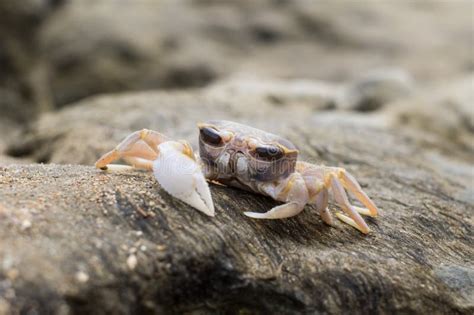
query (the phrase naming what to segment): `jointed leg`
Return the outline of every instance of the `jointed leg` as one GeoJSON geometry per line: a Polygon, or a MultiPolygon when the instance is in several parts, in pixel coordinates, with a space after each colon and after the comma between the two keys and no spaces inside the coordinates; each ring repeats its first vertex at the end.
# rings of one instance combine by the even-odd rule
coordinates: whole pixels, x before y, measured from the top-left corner
{"type": "Polygon", "coordinates": [[[143,168],[149,170],[150,168],[148,164],[152,164],[152,160],[156,159],[157,155],[147,144],[140,140],[134,144],[129,144],[129,147],[120,147],[120,145],[111,151],[105,154],[96,162],[95,166],[103,170],[109,170],[111,171],[124,169],[124,165],[112,164],[111,163],[121,158],[130,164],[137,168],[143,168]]]}
{"type": "Polygon", "coordinates": [[[370,216],[375,217],[377,216],[378,212],[377,208],[373,201],[367,196],[358,183],[355,178],[346,171],[342,169],[339,173],[339,178],[344,187],[349,191],[353,193],[362,204],[366,206],[367,209],[362,208],[358,207],[353,207],[361,214],[370,216]]]}
{"type": "Polygon", "coordinates": [[[122,158],[136,167],[150,170],[152,166],[152,161],[156,159],[158,155],[158,150],[157,146],[162,142],[168,139],[164,136],[157,132],[145,129],[134,132],[128,136],[113,150],[105,154],[96,162],[95,166],[103,170],[112,169],[123,169],[124,167],[109,164],[121,158],[122,158]]]}
{"type": "Polygon", "coordinates": [[[304,205],[301,205],[295,202],[292,202],[277,206],[268,211],[264,213],[250,212],[243,212],[246,216],[258,219],[279,219],[291,217],[296,215],[300,213],[304,209],[304,205]]]}
{"type": "Polygon", "coordinates": [[[153,161],[142,158],[136,157],[123,157],[124,160],[129,164],[133,166],[133,168],[137,168],[151,171],[152,169],[153,171],[153,161]]]}
{"type": "Polygon", "coordinates": [[[170,194],[188,204],[210,216],[214,216],[214,206],[209,188],[199,163],[196,158],[189,143],[182,141],[173,141],[161,134],[154,131],[144,129],[135,132],[126,137],[116,148],[102,156],[96,163],[96,167],[105,170],[118,170],[138,168],[153,171],[155,177],[160,184],[162,188],[170,194]],[[120,158],[133,166],[109,164],[120,158]]]}
{"type": "Polygon", "coordinates": [[[322,219],[325,223],[329,225],[333,225],[333,219],[328,209],[328,193],[327,189],[322,189],[319,193],[316,198],[316,202],[315,202],[317,210],[318,210],[322,219]]]}
{"type": "Polygon", "coordinates": [[[300,213],[304,208],[309,198],[307,189],[304,181],[300,174],[294,173],[287,181],[275,186],[272,184],[262,184],[268,186],[263,186],[262,188],[266,194],[274,198],[274,199],[287,202],[284,204],[273,208],[265,213],[251,212],[244,212],[245,215],[253,218],[262,219],[278,219],[291,217],[300,213]]]}
{"type": "Polygon", "coordinates": [[[156,153],[158,153],[158,148],[157,150],[158,145],[166,141],[169,141],[170,139],[164,135],[158,132],[151,130],[145,129],[141,129],[143,130],[139,131],[141,140],[142,140],[156,153]]]}
{"type": "Polygon", "coordinates": [[[336,201],[342,209],[348,216],[340,213],[336,214],[339,219],[348,224],[356,228],[360,231],[365,234],[369,232],[370,230],[366,223],[360,215],[349,202],[348,198],[345,192],[343,187],[339,181],[335,174],[330,174],[330,184],[336,201]]]}

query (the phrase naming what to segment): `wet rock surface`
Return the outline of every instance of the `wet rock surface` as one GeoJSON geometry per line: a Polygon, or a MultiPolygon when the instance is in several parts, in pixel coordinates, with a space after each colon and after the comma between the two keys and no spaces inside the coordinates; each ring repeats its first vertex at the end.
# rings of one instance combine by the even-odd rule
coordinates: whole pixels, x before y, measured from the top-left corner
{"type": "Polygon", "coordinates": [[[282,313],[309,312],[334,314],[350,310],[354,313],[400,313],[470,314],[474,307],[472,296],[473,218],[472,182],[457,174],[470,172],[472,163],[462,146],[455,146],[447,153],[428,144],[410,125],[400,132],[385,111],[368,114],[330,110],[322,111],[304,103],[278,102],[268,96],[268,87],[249,95],[227,85],[223,88],[214,88],[190,92],[152,92],[105,96],[89,99],[56,113],[44,115],[30,132],[21,136],[26,141],[11,150],[39,161],[61,163],[79,163],[87,165],[3,165],[0,170],[0,243],[1,307],[13,312],[30,310],[66,313],[101,312],[195,313],[220,312],[282,313]],[[232,119],[281,134],[294,142],[301,149],[301,158],[308,161],[344,167],[355,175],[381,210],[379,218],[366,220],[373,232],[366,236],[338,221],[333,228],[324,224],[310,205],[296,218],[271,221],[256,221],[243,216],[243,210],[266,211],[277,203],[267,198],[228,187],[211,185],[217,217],[209,218],[165,193],[151,174],[138,171],[124,174],[105,174],[90,166],[101,153],[112,148],[129,132],[145,127],[161,131],[171,136],[196,142],[196,122],[213,118],[232,119]]]}

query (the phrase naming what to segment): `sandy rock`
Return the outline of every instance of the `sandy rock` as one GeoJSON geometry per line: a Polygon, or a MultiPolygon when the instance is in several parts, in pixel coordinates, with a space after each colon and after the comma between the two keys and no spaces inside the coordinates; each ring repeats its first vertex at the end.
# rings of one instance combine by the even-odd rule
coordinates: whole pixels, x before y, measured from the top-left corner
{"type": "Polygon", "coordinates": [[[215,310],[287,313],[310,310],[328,313],[337,313],[350,307],[355,313],[404,311],[409,312],[470,313],[473,305],[468,282],[456,283],[459,269],[472,274],[472,266],[467,263],[472,255],[472,206],[451,197],[450,181],[408,162],[393,166],[388,170],[369,161],[369,166],[355,162],[347,165],[361,180],[365,188],[382,209],[380,217],[368,222],[374,232],[367,237],[339,223],[332,228],[323,224],[311,207],[298,217],[289,220],[258,222],[244,217],[242,212],[249,209],[263,211],[276,204],[267,198],[224,187],[211,186],[218,215],[211,219],[167,195],[149,174],[138,172],[127,175],[103,174],[91,167],[50,165],[46,166],[11,166],[3,168],[0,177],[1,219],[0,274],[14,277],[8,283],[8,289],[13,293],[5,298],[12,310],[32,309],[51,312],[66,308],[74,312],[96,311],[115,312],[145,311],[160,313],[191,311],[211,312],[215,310]],[[145,245],[150,250],[135,252],[135,248],[145,245]],[[457,264],[458,269],[446,269],[444,264],[457,264]],[[23,227],[26,214],[30,223],[28,228],[23,227]],[[142,217],[142,211],[151,212],[152,216],[142,217]],[[426,180],[417,180],[421,172],[426,180]],[[17,209],[24,209],[21,218],[17,209]]]}
{"type": "Polygon", "coordinates": [[[424,144],[424,133],[393,129],[381,112],[370,114],[331,111],[321,112],[307,105],[275,102],[261,95],[227,97],[209,89],[190,92],[148,92],[91,98],[54,114],[45,115],[9,152],[41,160],[89,165],[36,165],[0,167],[0,271],[3,294],[0,306],[13,312],[25,310],[72,313],[96,312],[111,313],[147,312],[152,313],[206,313],[219,311],[233,313],[281,313],[310,312],[336,314],[349,310],[355,314],[403,312],[407,313],[468,314],[473,312],[472,285],[465,275],[472,275],[474,201],[469,197],[472,183],[454,172],[467,172],[472,164],[462,147],[456,146],[448,153],[424,144]],[[129,174],[105,174],[90,166],[100,154],[112,148],[129,132],[147,127],[196,143],[196,122],[210,118],[232,119],[283,135],[298,145],[303,160],[344,167],[354,175],[380,208],[380,217],[366,220],[373,232],[366,236],[338,221],[333,228],[325,225],[310,205],[296,218],[270,221],[255,221],[242,215],[246,210],[265,211],[277,204],[269,198],[226,187],[210,185],[217,216],[210,218],[165,193],[151,174],[137,171],[129,174]]]}
{"type": "Polygon", "coordinates": [[[471,3],[462,0],[452,4],[430,1],[375,1],[369,5],[323,1],[316,5],[311,1],[160,1],[0,0],[0,245],[0,314],[175,313],[285,314],[304,313],[330,314],[405,313],[430,314],[474,314],[473,275],[474,188],[473,184],[474,140],[472,28],[471,3]],[[244,211],[265,211],[278,204],[268,198],[219,185],[210,185],[217,214],[211,219],[166,193],[151,174],[139,171],[111,175],[92,168],[94,161],[131,132],[147,127],[197,145],[197,122],[211,119],[233,120],[282,135],[298,146],[302,160],[347,168],[380,208],[380,217],[366,220],[373,232],[366,236],[338,221],[332,228],[324,224],[310,205],[296,218],[258,222],[242,215],[244,211]],[[159,88],[183,89],[174,91],[155,91],[159,88]],[[113,94],[89,97],[106,91],[113,94]]]}

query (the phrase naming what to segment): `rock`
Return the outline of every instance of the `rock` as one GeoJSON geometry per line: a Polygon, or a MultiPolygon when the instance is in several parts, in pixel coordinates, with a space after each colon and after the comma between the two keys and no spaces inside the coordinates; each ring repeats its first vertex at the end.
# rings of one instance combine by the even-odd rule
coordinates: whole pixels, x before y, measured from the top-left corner
{"type": "Polygon", "coordinates": [[[30,163],[34,161],[27,157],[21,158],[17,158],[10,156],[6,154],[7,149],[10,143],[11,143],[22,137],[21,128],[18,124],[11,122],[13,121],[6,117],[0,117],[0,133],[3,137],[0,137],[0,166],[5,165],[14,164],[30,163]]]}
{"type": "Polygon", "coordinates": [[[348,84],[341,94],[340,101],[338,102],[340,107],[353,110],[366,112],[380,109],[383,105],[405,98],[414,92],[414,82],[410,75],[402,70],[398,69],[382,69],[375,71],[371,71],[362,75],[356,80],[348,84]]]}
{"type": "Polygon", "coordinates": [[[240,99],[244,98],[253,99],[258,98],[264,101],[269,101],[275,105],[287,105],[289,104],[302,107],[307,106],[315,110],[328,110],[335,109],[338,104],[341,92],[341,86],[337,84],[333,84],[328,82],[312,80],[281,80],[266,78],[262,78],[243,76],[236,76],[236,77],[220,81],[209,87],[208,92],[211,96],[222,98],[232,98],[237,97],[240,99]]]}
{"type": "Polygon", "coordinates": [[[180,34],[198,23],[186,10],[178,10],[182,5],[165,4],[149,1],[137,3],[128,1],[120,3],[102,1],[96,2],[71,1],[43,28],[40,38],[45,54],[49,56],[50,66],[50,77],[49,84],[56,105],[62,106],[90,95],[106,92],[114,92],[139,89],[188,87],[205,85],[217,75],[218,60],[211,62],[217,52],[213,53],[211,45],[204,41],[200,46],[186,47],[191,34],[180,34]],[[180,16],[179,22],[175,19],[176,15],[180,16]]]}
{"type": "Polygon", "coordinates": [[[395,126],[402,129],[406,129],[413,128],[417,130],[420,138],[424,138],[425,145],[430,145],[442,149],[446,152],[450,152],[453,146],[459,147],[469,155],[474,154],[474,109],[473,105],[474,93],[473,85],[474,81],[474,75],[471,74],[467,76],[453,80],[448,83],[444,80],[440,83],[434,84],[418,91],[412,98],[396,102],[390,105],[391,109],[388,110],[388,116],[390,116],[395,126]]]}
{"type": "Polygon", "coordinates": [[[7,118],[17,122],[29,121],[35,118],[40,112],[51,108],[49,90],[45,88],[46,76],[43,57],[39,46],[38,35],[43,24],[61,5],[62,0],[26,0],[22,1],[8,0],[2,0],[0,4],[0,54],[0,114],[2,119],[7,118]]]}
{"type": "Polygon", "coordinates": [[[463,278],[472,272],[474,203],[463,195],[472,183],[453,175],[451,170],[473,164],[462,147],[454,146],[449,153],[424,143],[424,135],[409,126],[404,130],[393,129],[383,111],[370,115],[348,112],[340,119],[335,110],[324,115],[307,104],[276,104],[263,93],[229,96],[212,89],[183,92],[147,92],[105,96],[88,99],[53,114],[47,114],[10,148],[10,153],[32,157],[37,160],[89,165],[12,165],[0,167],[0,307],[12,312],[67,313],[276,313],[280,314],[301,313],[405,313],[470,314],[474,311],[471,294],[472,284],[463,278]],[[380,208],[380,217],[366,220],[373,232],[366,236],[338,221],[333,228],[324,224],[310,205],[297,217],[284,220],[256,221],[242,215],[246,210],[265,211],[277,204],[268,198],[228,187],[210,185],[217,214],[212,219],[166,194],[151,174],[138,171],[127,174],[106,174],[90,166],[100,154],[112,148],[133,129],[150,128],[196,143],[196,121],[214,118],[237,120],[287,137],[299,147],[302,160],[344,167],[354,175],[380,208]]]}
{"type": "Polygon", "coordinates": [[[472,169],[474,136],[471,5],[465,1],[449,5],[439,2],[377,2],[365,7],[355,3],[295,1],[119,1],[0,0],[0,193],[0,314],[139,313],[171,314],[180,313],[283,314],[306,313],[329,314],[405,313],[434,314],[473,314],[474,200],[472,169]],[[366,236],[337,221],[333,227],[325,225],[310,205],[299,216],[284,220],[256,221],[242,215],[245,210],[265,211],[278,204],[268,198],[228,187],[210,184],[217,215],[212,219],[165,193],[151,174],[138,171],[122,174],[106,174],[91,167],[97,158],[133,131],[144,128],[155,129],[177,139],[188,139],[196,149],[196,122],[210,119],[234,120],[284,136],[296,144],[302,160],[343,167],[352,172],[380,209],[380,217],[366,220],[373,232],[366,236]]]}
{"type": "Polygon", "coordinates": [[[401,67],[422,82],[432,82],[441,77],[449,78],[472,69],[470,4],[466,2],[447,3],[379,3],[368,6],[355,2],[343,5],[329,1],[320,2],[316,5],[310,1],[200,1],[196,2],[168,0],[162,1],[78,1],[38,0],[18,1],[1,1],[0,42],[5,49],[0,49],[0,64],[3,70],[0,76],[0,114],[8,115],[17,120],[30,121],[39,113],[66,105],[95,94],[163,88],[187,88],[204,86],[224,77],[242,74],[282,79],[300,78],[345,82],[350,78],[357,78],[361,73],[387,65],[401,67]],[[452,40],[456,40],[456,49],[452,49],[452,40]]]}
{"type": "Polygon", "coordinates": [[[443,265],[435,270],[435,274],[449,287],[459,293],[454,299],[459,300],[458,304],[465,303],[466,307],[474,308],[474,268],[471,266],[443,265]]]}

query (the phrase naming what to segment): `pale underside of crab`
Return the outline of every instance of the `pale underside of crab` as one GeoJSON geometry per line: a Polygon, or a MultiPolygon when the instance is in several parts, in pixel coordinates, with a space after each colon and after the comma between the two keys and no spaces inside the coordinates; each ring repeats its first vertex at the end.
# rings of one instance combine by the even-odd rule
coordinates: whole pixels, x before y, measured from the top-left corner
{"type": "Polygon", "coordinates": [[[124,139],[116,148],[102,156],[95,164],[98,169],[109,171],[118,171],[138,168],[152,171],[158,182],[168,193],[210,216],[215,214],[214,206],[207,180],[265,195],[283,203],[264,213],[252,212],[243,212],[246,216],[258,219],[280,219],[295,216],[303,210],[306,204],[314,204],[324,222],[333,226],[332,216],[328,209],[329,190],[343,213],[337,211],[336,216],[342,221],[354,227],[363,233],[371,231],[361,215],[376,217],[378,212],[377,208],[373,202],[364,192],[356,180],[345,169],[312,164],[297,160],[298,152],[296,148],[290,141],[273,134],[234,122],[218,120],[199,124],[199,154],[194,153],[189,143],[183,140],[175,141],[158,132],[145,129],[134,132],[124,139]],[[359,207],[351,204],[345,190],[350,192],[366,207],[359,207]],[[109,164],[121,158],[130,165],[109,164]]]}

